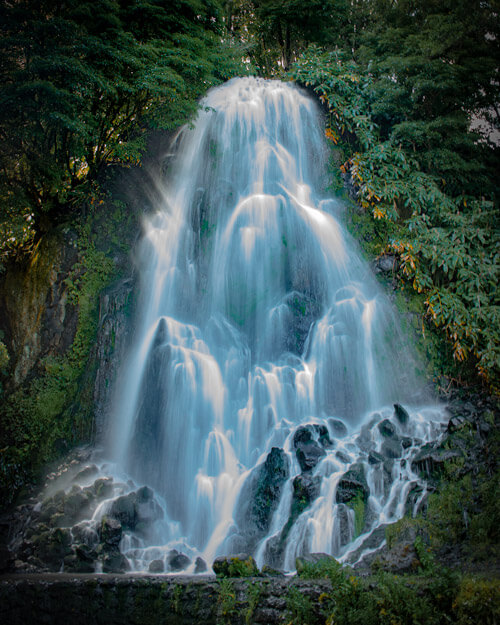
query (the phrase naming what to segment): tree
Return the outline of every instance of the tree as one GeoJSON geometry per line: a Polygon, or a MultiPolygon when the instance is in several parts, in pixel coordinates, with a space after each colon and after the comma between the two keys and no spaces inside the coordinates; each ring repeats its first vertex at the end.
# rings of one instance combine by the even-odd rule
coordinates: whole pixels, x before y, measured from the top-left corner
{"type": "Polygon", "coordinates": [[[0,165],[0,193],[3,233],[8,249],[27,242],[34,231],[39,233],[65,217],[69,207],[76,206],[89,191],[89,183],[97,179],[107,164],[137,162],[144,146],[144,134],[148,127],[171,128],[183,123],[196,111],[198,98],[212,85],[237,73],[241,65],[229,47],[221,42],[222,27],[220,7],[217,1],[182,0],[172,3],[165,0],[103,0],[97,3],[84,0],[21,0],[1,6],[0,72],[4,87],[0,95],[0,135],[4,147],[0,165]]]}

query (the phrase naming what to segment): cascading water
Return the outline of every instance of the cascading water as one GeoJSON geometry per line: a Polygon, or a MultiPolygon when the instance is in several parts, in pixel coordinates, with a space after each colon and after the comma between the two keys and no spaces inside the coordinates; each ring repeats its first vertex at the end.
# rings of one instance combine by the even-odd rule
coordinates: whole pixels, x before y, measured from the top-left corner
{"type": "MultiPolygon", "coordinates": [[[[184,127],[178,139],[178,151],[168,177],[163,205],[146,220],[139,251],[140,301],[135,343],[121,377],[111,439],[116,465],[136,482],[150,485],[164,509],[150,533],[125,535],[120,546],[134,569],[146,569],[152,560],[164,558],[173,547],[211,563],[216,555],[245,551],[254,554],[258,562],[293,570],[296,554],[321,551],[347,559],[376,526],[401,517],[409,500],[418,501],[418,479],[410,467],[416,445],[435,435],[440,417],[438,408],[409,408],[410,417],[394,402],[422,405],[407,346],[403,345],[392,310],[338,219],[343,204],[324,197],[326,149],[319,110],[313,100],[293,85],[253,78],[234,79],[208,94],[194,127],[184,127]]],[[[109,510],[109,501],[96,514],[109,510]]]]}

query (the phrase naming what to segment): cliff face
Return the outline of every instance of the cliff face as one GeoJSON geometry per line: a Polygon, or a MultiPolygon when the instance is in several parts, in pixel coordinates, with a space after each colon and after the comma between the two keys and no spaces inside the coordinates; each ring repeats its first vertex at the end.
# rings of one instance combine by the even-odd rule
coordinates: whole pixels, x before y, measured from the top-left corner
{"type": "Polygon", "coordinates": [[[73,305],[68,302],[68,286],[64,283],[77,259],[75,234],[67,231],[43,238],[39,241],[33,254],[26,262],[13,264],[9,267],[0,283],[0,299],[3,304],[0,310],[0,326],[4,332],[4,341],[10,354],[11,375],[6,384],[7,390],[13,390],[34,374],[38,363],[46,356],[63,354],[72,343],[76,332],[77,311],[73,305]]]}

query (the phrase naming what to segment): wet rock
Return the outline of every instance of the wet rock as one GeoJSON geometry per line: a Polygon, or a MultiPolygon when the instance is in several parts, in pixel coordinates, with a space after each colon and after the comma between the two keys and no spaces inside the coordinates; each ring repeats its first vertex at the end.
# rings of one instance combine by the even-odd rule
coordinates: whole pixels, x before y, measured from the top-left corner
{"type": "Polygon", "coordinates": [[[405,504],[405,515],[413,516],[419,512],[423,509],[426,503],[426,499],[425,495],[422,499],[422,496],[425,491],[424,487],[420,483],[415,482],[411,487],[408,493],[405,504]],[[416,510],[415,507],[420,499],[420,502],[416,510]]]}
{"type": "Polygon", "coordinates": [[[122,537],[122,525],[118,520],[112,517],[103,517],[99,531],[99,536],[102,543],[108,548],[113,548],[118,547],[122,537]]]}
{"type": "Polygon", "coordinates": [[[300,467],[302,472],[306,472],[312,470],[318,463],[320,459],[326,455],[325,451],[313,437],[313,428],[310,426],[301,426],[295,433],[293,440],[293,444],[300,467]]]}
{"type": "Polygon", "coordinates": [[[75,477],[74,480],[78,482],[87,482],[93,478],[98,472],[98,467],[94,464],[86,467],[79,471],[75,477]]]}
{"type": "Polygon", "coordinates": [[[336,452],[335,455],[339,460],[345,464],[350,464],[351,460],[351,459],[347,454],[340,450],[336,452]]]}
{"type": "Polygon", "coordinates": [[[32,547],[29,551],[25,550],[22,555],[26,557],[30,551],[33,556],[37,558],[46,565],[49,570],[55,571],[59,571],[62,565],[64,558],[71,553],[71,535],[68,529],[58,528],[45,531],[33,536],[29,544],[27,540],[24,545],[32,547]]]}
{"type": "Polygon", "coordinates": [[[162,517],[162,512],[160,507],[154,499],[154,492],[149,488],[145,486],[135,491],[120,497],[114,501],[109,512],[109,516],[120,522],[124,530],[138,530],[145,529],[148,524],[162,517]]]}
{"type": "Polygon", "coordinates": [[[384,456],[377,452],[372,450],[371,452],[370,450],[368,457],[368,461],[370,465],[376,465],[382,463],[384,460],[384,456]]]}
{"type": "Polygon", "coordinates": [[[409,420],[410,418],[409,414],[406,409],[402,406],[400,404],[396,403],[395,405],[394,403],[394,415],[398,421],[402,424],[406,424],[409,420]]]}
{"type": "Polygon", "coordinates": [[[367,453],[374,448],[375,444],[373,440],[371,429],[370,425],[366,424],[361,428],[360,433],[356,439],[356,443],[361,450],[367,453]]]}
{"type": "Polygon", "coordinates": [[[319,495],[320,490],[321,480],[319,476],[312,477],[311,475],[301,474],[294,479],[293,484],[293,498],[303,503],[303,510],[319,495]]]}
{"type": "Polygon", "coordinates": [[[164,564],[163,560],[158,559],[152,560],[149,565],[148,570],[151,573],[163,573],[164,571],[164,564]]]}
{"type": "Polygon", "coordinates": [[[289,460],[286,454],[282,449],[274,447],[268,455],[264,463],[255,468],[243,487],[239,498],[235,519],[242,536],[241,547],[246,550],[252,551],[257,543],[267,532],[270,526],[271,518],[279,503],[284,486],[289,476],[289,460]]]}
{"type": "Polygon", "coordinates": [[[174,572],[178,572],[187,568],[191,563],[191,559],[186,555],[175,550],[171,550],[168,555],[167,560],[167,566],[169,571],[174,572]]]}
{"type": "Polygon", "coordinates": [[[64,558],[64,571],[68,572],[83,573],[93,573],[95,570],[95,561],[97,557],[97,553],[85,545],[78,545],[74,547],[73,552],[64,558]]]}
{"type": "Polygon", "coordinates": [[[369,495],[369,489],[366,480],[363,465],[358,463],[352,466],[341,478],[337,486],[336,499],[336,503],[347,503],[360,496],[366,502],[369,495]]]}
{"type": "Polygon", "coordinates": [[[109,477],[97,479],[94,483],[90,488],[91,488],[96,498],[101,499],[107,498],[112,494],[113,488],[113,479],[109,477]]]}
{"type": "Polygon", "coordinates": [[[126,557],[118,551],[114,551],[104,554],[101,559],[103,572],[108,573],[113,573],[118,574],[127,572],[131,568],[126,557]]]}
{"type": "Polygon", "coordinates": [[[343,422],[337,419],[329,418],[327,422],[329,427],[332,434],[335,438],[343,438],[347,436],[348,432],[347,428],[343,422]]]}
{"type": "Polygon", "coordinates": [[[206,572],[208,568],[206,562],[201,557],[197,557],[195,561],[195,565],[194,574],[198,574],[206,572]]]}
{"type": "Polygon", "coordinates": [[[458,450],[448,450],[437,448],[434,443],[428,443],[421,448],[412,461],[411,467],[414,472],[430,477],[431,477],[442,472],[445,462],[463,456],[458,450]]]}
{"type": "Polygon", "coordinates": [[[381,450],[382,455],[390,459],[395,459],[401,457],[402,453],[402,447],[401,442],[395,438],[385,439],[382,445],[381,450]]]}
{"type": "Polygon", "coordinates": [[[396,429],[392,422],[388,419],[385,419],[378,424],[378,428],[380,432],[383,436],[387,438],[394,437],[396,434],[396,429]]]}
{"type": "Polygon", "coordinates": [[[314,428],[318,435],[319,436],[318,441],[324,448],[330,448],[334,445],[330,437],[328,429],[326,425],[318,424],[314,424],[314,428]]]}
{"type": "Polygon", "coordinates": [[[413,440],[409,437],[402,437],[401,439],[401,443],[404,450],[405,448],[405,450],[411,447],[413,443],[413,440]]]}
{"type": "Polygon", "coordinates": [[[290,311],[292,317],[290,330],[286,333],[284,346],[286,350],[299,355],[303,352],[305,342],[309,333],[311,325],[318,317],[321,311],[321,302],[307,293],[293,291],[287,295],[285,301],[290,311]]]}
{"type": "Polygon", "coordinates": [[[255,577],[261,575],[253,557],[247,554],[239,554],[234,556],[221,556],[216,559],[213,564],[212,567],[217,577],[255,577]]]}

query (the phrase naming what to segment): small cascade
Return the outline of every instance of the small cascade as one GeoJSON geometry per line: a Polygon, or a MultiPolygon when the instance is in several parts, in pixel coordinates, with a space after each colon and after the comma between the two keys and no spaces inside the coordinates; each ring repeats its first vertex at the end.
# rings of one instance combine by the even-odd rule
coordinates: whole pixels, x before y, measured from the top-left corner
{"type": "Polygon", "coordinates": [[[108,457],[115,463],[99,470],[114,473],[113,485],[81,529],[92,549],[92,526],[112,554],[113,519],[120,523],[119,548],[130,570],[201,572],[218,554],[251,553],[259,564],[293,571],[297,555],[321,551],[350,562],[374,545],[368,540],[374,530],[401,517],[406,509],[417,508],[426,490],[411,463],[420,445],[437,437],[444,414],[426,398],[415,376],[411,349],[401,335],[394,312],[342,224],[343,202],[327,197],[326,149],[320,113],[315,101],[293,84],[241,77],[211,91],[202,104],[195,125],[182,130],[161,206],[144,221],[144,233],[137,252],[140,275],[139,309],[133,346],[121,373],[110,431],[108,457]]]}

